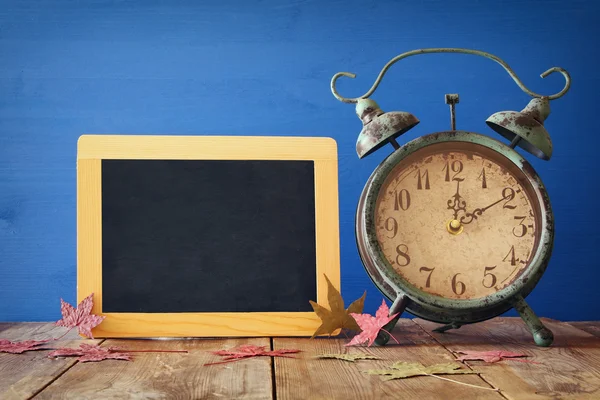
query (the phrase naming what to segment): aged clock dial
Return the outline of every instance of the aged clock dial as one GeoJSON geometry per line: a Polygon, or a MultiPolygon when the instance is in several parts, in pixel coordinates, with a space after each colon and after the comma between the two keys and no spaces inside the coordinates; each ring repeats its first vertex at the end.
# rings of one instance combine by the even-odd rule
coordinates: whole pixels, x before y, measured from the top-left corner
{"type": "Polygon", "coordinates": [[[463,142],[443,142],[424,147],[406,157],[392,170],[383,183],[375,207],[376,235],[381,251],[394,270],[414,286],[430,294],[453,299],[473,299],[482,298],[499,291],[514,282],[527,267],[539,243],[540,207],[530,182],[521,170],[501,154],[481,145],[463,142]]]}

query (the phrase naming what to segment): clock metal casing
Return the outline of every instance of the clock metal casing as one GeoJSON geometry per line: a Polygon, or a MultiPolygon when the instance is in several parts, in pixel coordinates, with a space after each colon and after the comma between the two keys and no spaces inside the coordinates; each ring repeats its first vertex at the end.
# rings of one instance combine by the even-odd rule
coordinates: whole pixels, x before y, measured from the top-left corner
{"type": "Polygon", "coordinates": [[[509,310],[518,298],[525,298],[534,288],[543,274],[548,264],[552,250],[554,235],[554,222],[549,197],[541,180],[529,163],[513,149],[495,139],[476,133],[461,131],[449,131],[435,133],[417,138],[401,147],[388,156],[374,171],[365,185],[359,201],[356,216],[356,239],[360,257],[367,273],[381,292],[392,301],[404,295],[410,299],[406,311],[412,314],[435,322],[446,323],[472,323],[492,318],[509,310]],[[430,145],[443,142],[464,143],[472,143],[483,146],[500,154],[505,161],[513,164],[528,178],[534,196],[532,200],[539,205],[540,217],[540,237],[530,262],[516,280],[499,291],[481,298],[471,299],[451,299],[427,293],[413,285],[393,269],[380,248],[376,233],[375,218],[376,203],[382,186],[387,177],[400,162],[410,155],[430,145]]]}

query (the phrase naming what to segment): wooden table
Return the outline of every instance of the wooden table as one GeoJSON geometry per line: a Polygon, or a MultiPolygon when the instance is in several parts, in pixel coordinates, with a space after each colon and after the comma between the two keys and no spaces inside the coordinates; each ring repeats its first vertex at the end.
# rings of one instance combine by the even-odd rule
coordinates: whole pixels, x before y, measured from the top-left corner
{"type": "MultiPolygon", "coordinates": [[[[543,320],[555,335],[555,342],[551,348],[537,348],[519,318],[497,318],[489,321],[441,334],[430,332],[437,324],[421,320],[402,319],[393,333],[401,343],[382,347],[344,347],[348,339],[268,338],[162,340],[84,340],[70,334],[58,344],[62,347],[76,347],[85,342],[130,349],[188,350],[188,353],[133,353],[134,361],[107,360],[95,363],[80,363],[71,358],[49,359],[46,351],[34,351],[16,355],[0,353],[0,399],[87,399],[92,398],[115,399],[241,399],[367,399],[402,398],[418,400],[438,399],[600,399],[600,322],[567,323],[551,320],[543,320]],[[479,361],[459,363],[462,367],[478,371],[473,375],[453,375],[447,377],[470,384],[500,390],[496,391],[474,388],[426,376],[383,382],[380,377],[364,374],[365,369],[384,369],[396,361],[419,362],[425,365],[450,362],[454,359],[453,350],[504,350],[528,354],[536,364],[506,360],[490,364],[479,361]],[[254,344],[274,349],[287,348],[301,349],[296,358],[261,357],[224,364],[203,366],[220,359],[209,351],[234,347],[241,344],[254,344]],[[331,359],[315,359],[317,353],[365,353],[377,357],[381,360],[362,360],[355,363],[331,359]]],[[[37,339],[60,336],[65,330],[50,323],[0,323],[0,338],[12,340],[37,339]]]]}

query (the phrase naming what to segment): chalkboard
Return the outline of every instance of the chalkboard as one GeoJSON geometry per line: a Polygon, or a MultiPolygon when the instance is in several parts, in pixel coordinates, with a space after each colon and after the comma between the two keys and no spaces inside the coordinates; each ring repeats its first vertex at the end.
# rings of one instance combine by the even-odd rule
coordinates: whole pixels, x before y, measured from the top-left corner
{"type": "Polygon", "coordinates": [[[339,291],[340,281],[337,146],[333,139],[315,137],[123,135],[82,135],[78,140],[77,163],[77,296],[79,302],[92,294],[92,313],[103,316],[103,322],[92,330],[94,337],[172,337],[311,336],[322,322],[309,304],[311,300],[327,306],[327,277],[339,291]]]}
{"type": "Polygon", "coordinates": [[[102,252],[103,312],[133,312],[156,313],[193,312],[288,312],[313,311],[308,300],[317,298],[314,161],[250,160],[102,160],[102,252]],[[217,295],[211,288],[220,288],[217,295]]]}

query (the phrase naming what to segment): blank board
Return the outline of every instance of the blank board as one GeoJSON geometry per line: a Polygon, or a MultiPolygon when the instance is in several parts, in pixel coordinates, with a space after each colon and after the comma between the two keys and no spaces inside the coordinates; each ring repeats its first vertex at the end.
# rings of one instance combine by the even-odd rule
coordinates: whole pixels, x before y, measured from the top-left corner
{"type": "Polygon", "coordinates": [[[94,293],[94,313],[107,317],[93,332],[96,337],[217,336],[302,336],[312,334],[320,323],[308,301],[315,300],[322,303],[326,298],[326,274],[339,289],[339,248],[336,144],[329,138],[83,135],[79,140],[78,153],[78,300],[94,293]]]}

